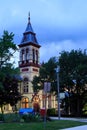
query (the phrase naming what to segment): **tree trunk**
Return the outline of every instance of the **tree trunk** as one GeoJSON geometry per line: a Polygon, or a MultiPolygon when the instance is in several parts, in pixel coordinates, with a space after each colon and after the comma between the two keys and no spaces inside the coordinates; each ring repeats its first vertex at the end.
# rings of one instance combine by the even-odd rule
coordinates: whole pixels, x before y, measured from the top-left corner
{"type": "Polygon", "coordinates": [[[4,114],[3,105],[0,106],[1,107],[2,119],[3,122],[4,120],[4,114]]]}
{"type": "Polygon", "coordinates": [[[4,114],[3,105],[1,105],[1,113],[4,114]]]}

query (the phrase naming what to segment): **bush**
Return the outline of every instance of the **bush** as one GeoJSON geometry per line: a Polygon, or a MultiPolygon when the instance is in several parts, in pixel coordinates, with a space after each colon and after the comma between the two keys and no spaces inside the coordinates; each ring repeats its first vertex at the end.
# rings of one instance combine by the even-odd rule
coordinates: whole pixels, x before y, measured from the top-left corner
{"type": "Polygon", "coordinates": [[[11,113],[7,113],[9,114],[4,114],[4,121],[7,122],[20,122],[20,118],[19,114],[11,113]]]}
{"type": "Polygon", "coordinates": [[[29,113],[22,115],[20,115],[16,113],[17,114],[13,113],[9,113],[7,114],[3,114],[5,115],[0,114],[0,121],[3,121],[8,123],[15,122],[23,122],[21,123],[26,122],[37,122],[41,121],[41,117],[40,114],[27,114],[29,113]]]}
{"type": "Polygon", "coordinates": [[[0,114],[0,121],[4,121],[4,115],[2,114],[0,114]]]}
{"type": "Polygon", "coordinates": [[[86,103],[83,108],[82,110],[83,114],[83,115],[87,115],[87,103],[86,103]]]}
{"type": "Polygon", "coordinates": [[[24,114],[26,115],[21,115],[21,117],[24,121],[25,122],[37,122],[41,121],[41,118],[39,114],[24,114]]]}
{"type": "Polygon", "coordinates": [[[47,115],[49,116],[53,116],[57,113],[56,112],[55,108],[50,108],[52,109],[47,109],[47,115]]]}

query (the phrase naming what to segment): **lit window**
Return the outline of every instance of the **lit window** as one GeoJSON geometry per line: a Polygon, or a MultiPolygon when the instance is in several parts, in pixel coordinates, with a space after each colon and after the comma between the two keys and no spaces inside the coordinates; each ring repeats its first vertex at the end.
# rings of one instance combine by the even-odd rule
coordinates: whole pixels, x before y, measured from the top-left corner
{"type": "Polygon", "coordinates": [[[22,108],[28,108],[29,106],[29,99],[26,97],[22,99],[22,108]]]}

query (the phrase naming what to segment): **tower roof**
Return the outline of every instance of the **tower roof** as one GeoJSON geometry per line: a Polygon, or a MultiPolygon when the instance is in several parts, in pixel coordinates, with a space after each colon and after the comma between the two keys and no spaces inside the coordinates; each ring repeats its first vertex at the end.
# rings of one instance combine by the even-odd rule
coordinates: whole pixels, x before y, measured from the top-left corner
{"type": "Polygon", "coordinates": [[[29,32],[34,33],[30,20],[30,12],[28,18],[28,23],[25,31],[26,33],[29,32]]]}
{"type": "Polygon", "coordinates": [[[30,12],[29,14],[28,18],[28,22],[25,32],[23,33],[23,37],[20,45],[19,46],[23,45],[23,46],[30,43],[31,45],[31,43],[39,47],[40,47],[40,46],[37,41],[36,36],[36,35],[33,30],[30,20],[30,12]]]}

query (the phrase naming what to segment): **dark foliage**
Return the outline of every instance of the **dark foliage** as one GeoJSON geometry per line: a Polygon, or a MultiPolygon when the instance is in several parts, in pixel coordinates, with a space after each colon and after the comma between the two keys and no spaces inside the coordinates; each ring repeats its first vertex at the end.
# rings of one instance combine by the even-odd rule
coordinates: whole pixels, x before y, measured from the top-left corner
{"type": "Polygon", "coordinates": [[[12,106],[16,104],[17,102],[21,97],[20,93],[18,91],[18,78],[17,80],[14,76],[13,78],[13,75],[18,74],[19,74],[19,70],[18,68],[14,68],[13,65],[13,63],[10,63],[10,61],[14,54],[18,49],[16,45],[13,41],[14,35],[11,31],[11,33],[8,33],[8,31],[4,31],[2,37],[0,39],[0,105],[2,113],[3,111],[3,105],[10,104],[12,106]]]}
{"type": "Polygon", "coordinates": [[[57,67],[58,62],[57,62],[55,57],[52,58],[51,57],[47,63],[43,63],[40,68],[39,76],[35,76],[32,83],[33,83],[33,88],[35,92],[39,91],[39,90],[43,89],[44,85],[44,82],[49,81],[47,82],[51,82],[51,90],[54,91],[56,90],[55,86],[56,78],[55,68],[57,67]]]}
{"type": "Polygon", "coordinates": [[[65,98],[65,105],[66,113],[71,114],[73,114],[77,116],[81,116],[82,115],[82,111],[84,104],[83,106],[83,102],[86,103],[87,98],[85,95],[83,99],[84,92],[86,91],[87,77],[87,54],[85,49],[83,52],[80,50],[71,50],[73,51],[69,52],[64,51],[62,52],[60,57],[59,57],[60,73],[60,85],[64,87],[64,91],[68,93],[70,95],[66,97],[65,98]]]}
{"type": "Polygon", "coordinates": [[[0,91],[0,105],[10,104],[11,106],[15,105],[18,101],[19,100],[21,99],[21,95],[18,91],[18,80],[15,78],[10,76],[6,76],[3,82],[2,83],[3,86],[1,90],[0,91]]]}

